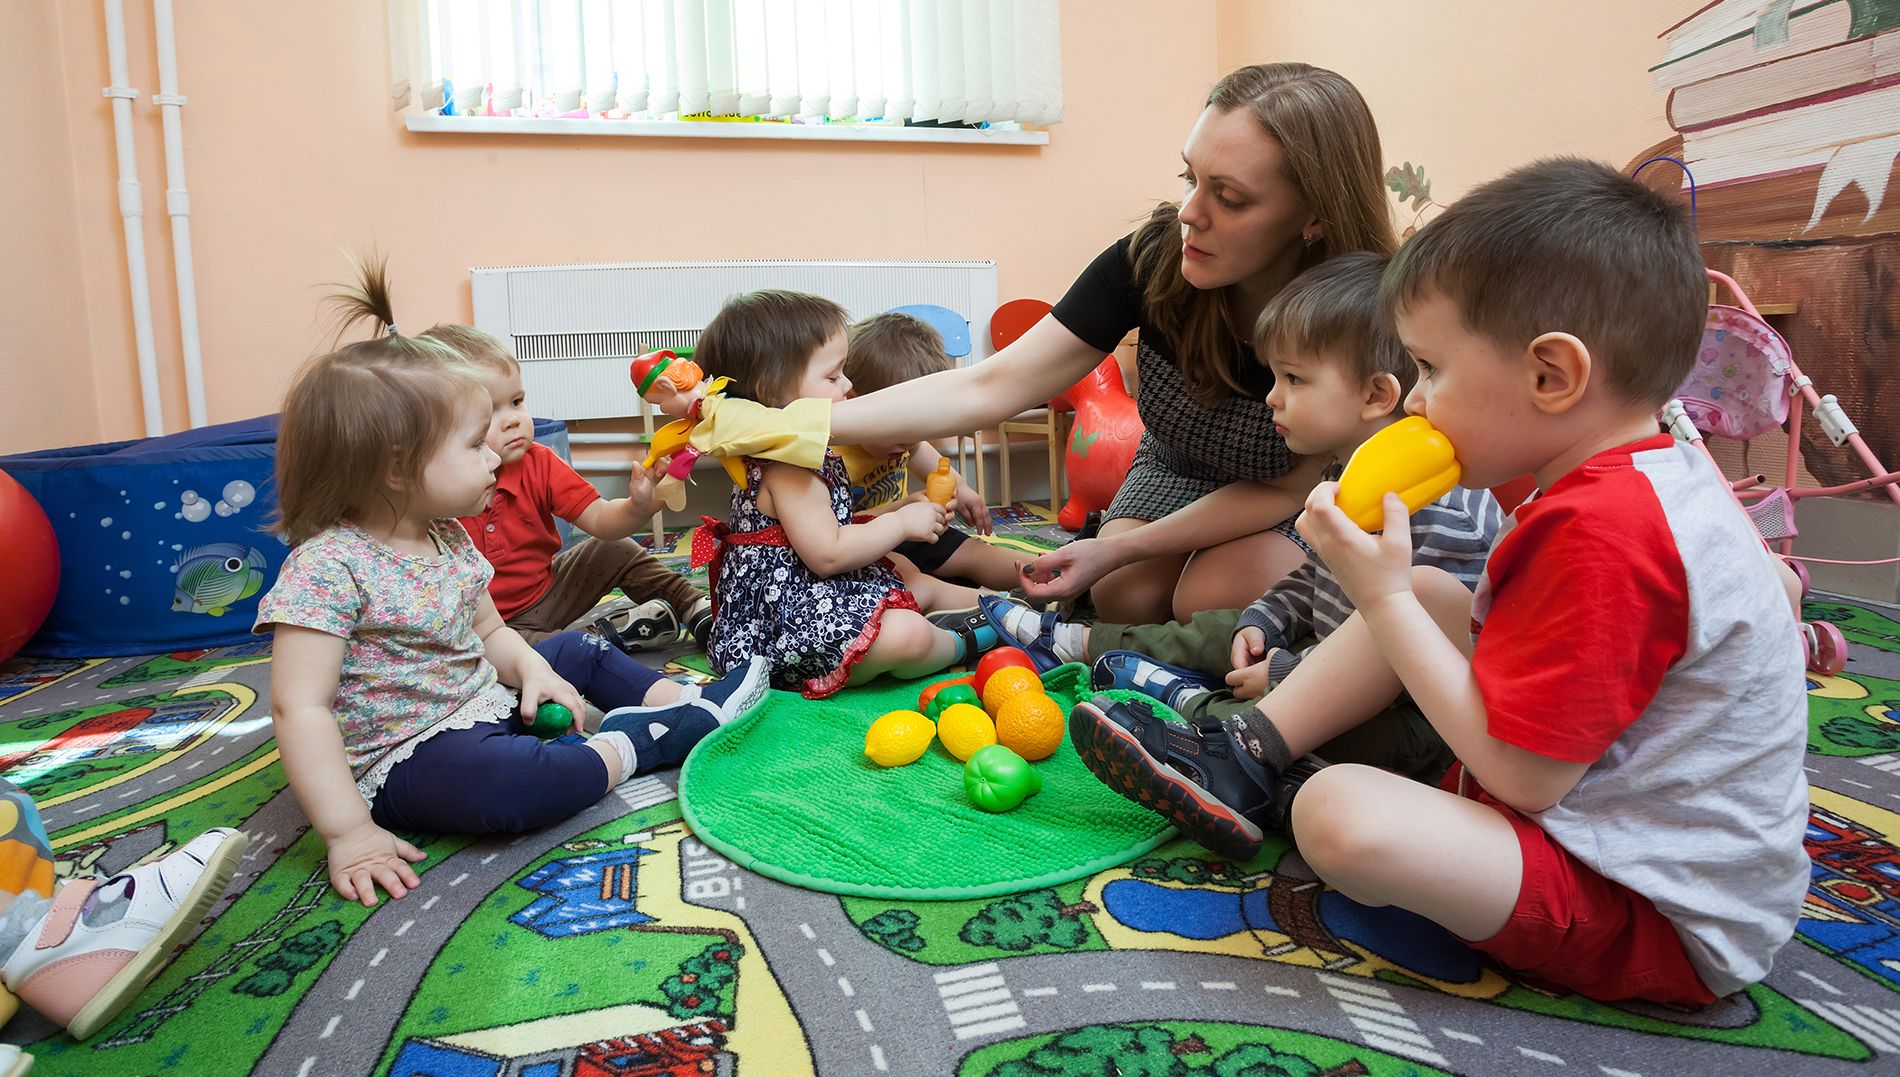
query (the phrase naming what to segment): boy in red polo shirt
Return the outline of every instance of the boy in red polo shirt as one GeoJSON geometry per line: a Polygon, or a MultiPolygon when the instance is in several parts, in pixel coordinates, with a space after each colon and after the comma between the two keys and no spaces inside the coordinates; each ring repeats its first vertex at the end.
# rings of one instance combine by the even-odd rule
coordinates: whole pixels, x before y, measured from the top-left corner
{"type": "Polygon", "coordinates": [[[485,511],[460,521],[496,572],[489,591],[505,622],[531,643],[566,630],[590,629],[627,652],[673,643],[683,626],[702,648],[712,621],[708,596],[628,538],[660,507],[653,490],[656,476],[636,466],[627,498],[607,500],[553,451],[534,442],[518,362],[494,336],[468,326],[444,324],[421,334],[449,345],[484,370],[494,404],[487,444],[501,459],[495,493],[485,511]],[[563,552],[553,519],[558,515],[592,537],[563,552]],[[601,597],[617,587],[629,600],[596,608],[601,597]]]}

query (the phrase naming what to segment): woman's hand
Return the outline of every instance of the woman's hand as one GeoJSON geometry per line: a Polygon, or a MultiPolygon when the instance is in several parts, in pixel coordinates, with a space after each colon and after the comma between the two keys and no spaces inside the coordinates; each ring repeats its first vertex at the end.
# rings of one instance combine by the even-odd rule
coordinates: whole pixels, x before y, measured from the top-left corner
{"type": "Polygon", "coordinates": [[[1100,537],[1071,542],[1022,566],[1023,588],[1026,595],[1035,600],[1059,599],[1078,595],[1123,564],[1112,545],[1100,537]]]}
{"type": "Polygon", "coordinates": [[[393,899],[400,899],[421,883],[411,864],[426,859],[425,853],[373,823],[367,821],[327,841],[327,855],[330,881],[337,892],[347,900],[360,901],[366,908],[377,905],[376,889],[380,886],[393,899]]]}
{"type": "Polygon", "coordinates": [[[993,533],[993,524],[989,508],[978,494],[960,477],[957,481],[955,494],[952,501],[956,513],[979,534],[988,535],[993,533]]]}

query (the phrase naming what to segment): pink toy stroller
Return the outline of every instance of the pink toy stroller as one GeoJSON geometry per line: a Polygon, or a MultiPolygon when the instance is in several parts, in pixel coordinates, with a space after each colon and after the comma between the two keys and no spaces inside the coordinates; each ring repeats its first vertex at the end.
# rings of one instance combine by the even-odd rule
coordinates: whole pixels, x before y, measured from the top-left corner
{"type": "MultiPolygon", "coordinates": [[[[1675,436],[1708,451],[1703,435],[1717,435],[1745,441],[1785,426],[1789,440],[1782,486],[1769,486],[1765,475],[1753,475],[1730,483],[1735,495],[1765,541],[1771,543],[1800,577],[1805,597],[1809,578],[1801,560],[1790,555],[1795,535],[1795,505],[1802,499],[1882,488],[1900,504],[1900,473],[1891,472],[1875,457],[1833,395],[1820,395],[1795,364],[1786,341],[1764,321],[1733,278],[1708,269],[1711,280],[1727,288],[1739,305],[1712,303],[1696,363],[1677,395],[1663,410],[1660,418],[1675,436]],[[1872,477],[1832,487],[1802,488],[1795,485],[1799,471],[1803,408],[1789,406],[1798,394],[1835,446],[1850,444],[1872,477]]],[[[1826,621],[1802,624],[1809,671],[1830,675],[1840,673],[1847,661],[1847,645],[1838,627],[1826,621]]]]}

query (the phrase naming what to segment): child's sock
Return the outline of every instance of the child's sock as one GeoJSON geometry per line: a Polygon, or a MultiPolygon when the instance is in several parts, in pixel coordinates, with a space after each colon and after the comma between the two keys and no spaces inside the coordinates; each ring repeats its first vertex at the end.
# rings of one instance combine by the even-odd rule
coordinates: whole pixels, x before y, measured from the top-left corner
{"type": "Polygon", "coordinates": [[[978,655],[996,646],[1000,641],[999,635],[978,606],[964,609],[946,610],[926,614],[926,620],[936,627],[952,634],[956,641],[956,650],[952,659],[953,664],[970,662],[978,655]]]}
{"type": "MultiPolygon", "coordinates": [[[[1049,646],[1063,662],[1085,662],[1086,626],[1058,620],[1049,631],[1049,646]]],[[[1041,633],[1041,615],[1027,606],[1011,601],[1004,615],[1004,628],[1017,644],[1034,644],[1041,633]]]]}
{"type": "Polygon", "coordinates": [[[44,919],[52,904],[52,900],[30,890],[19,893],[0,914],[0,964],[5,961],[44,919]]]}
{"type": "Polygon", "coordinates": [[[1256,707],[1224,719],[1229,732],[1247,753],[1275,776],[1285,773],[1294,761],[1290,749],[1282,735],[1269,718],[1256,707]]]}
{"type": "Polygon", "coordinates": [[[619,734],[629,745],[627,756],[632,762],[629,776],[681,764],[699,741],[720,726],[720,712],[705,700],[693,699],[662,707],[634,707],[615,709],[603,718],[600,735],[619,734]]]}
{"type": "Polygon", "coordinates": [[[633,745],[627,734],[617,731],[604,731],[594,735],[593,739],[611,745],[619,756],[620,767],[610,775],[610,787],[616,787],[636,773],[637,765],[636,753],[633,745]]]}

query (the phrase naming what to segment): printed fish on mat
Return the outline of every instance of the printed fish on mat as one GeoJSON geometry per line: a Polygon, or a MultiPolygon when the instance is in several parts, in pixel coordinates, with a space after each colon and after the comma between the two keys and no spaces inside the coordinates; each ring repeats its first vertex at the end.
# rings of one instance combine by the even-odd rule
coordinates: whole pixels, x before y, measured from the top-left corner
{"type": "Polygon", "coordinates": [[[267,563],[261,551],[234,543],[215,543],[187,549],[180,553],[176,562],[176,589],[172,610],[222,616],[230,606],[258,592],[261,588],[267,563]]]}

